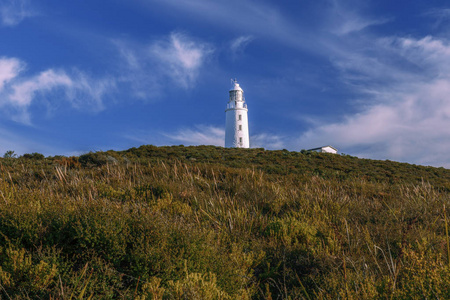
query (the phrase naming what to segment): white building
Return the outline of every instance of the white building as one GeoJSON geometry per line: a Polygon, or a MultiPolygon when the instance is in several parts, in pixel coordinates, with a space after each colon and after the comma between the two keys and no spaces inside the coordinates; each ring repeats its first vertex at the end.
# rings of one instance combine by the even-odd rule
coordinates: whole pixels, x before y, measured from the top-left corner
{"type": "Polygon", "coordinates": [[[229,100],[227,105],[226,114],[225,147],[249,148],[249,138],[248,117],[247,113],[248,111],[243,94],[244,93],[242,89],[239,85],[236,80],[232,80],[233,85],[232,88],[229,92],[229,100]]]}
{"type": "Polygon", "coordinates": [[[338,150],[335,148],[329,145],[328,146],[324,146],[316,148],[306,150],[309,151],[313,151],[323,153],[328,153],[337,154],[338,150]]]}

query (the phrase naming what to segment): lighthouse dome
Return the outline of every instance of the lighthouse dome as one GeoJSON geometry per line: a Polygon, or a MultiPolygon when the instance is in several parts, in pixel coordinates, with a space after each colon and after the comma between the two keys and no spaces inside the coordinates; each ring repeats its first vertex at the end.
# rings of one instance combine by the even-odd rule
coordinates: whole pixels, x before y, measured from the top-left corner
{"type": "Polygon", "coordinates": [[[242,89],[236,81],[234,79],[233,84],[232,90],[231,88],[230,91],[243,91],[242,89]]]}

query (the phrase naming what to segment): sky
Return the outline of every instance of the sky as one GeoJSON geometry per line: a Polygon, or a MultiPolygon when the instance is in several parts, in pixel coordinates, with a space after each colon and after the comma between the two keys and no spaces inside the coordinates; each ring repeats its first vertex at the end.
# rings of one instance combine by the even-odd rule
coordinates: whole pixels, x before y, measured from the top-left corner
{"type": "Polygon", "coordinates": [[[373,0],[288,0],[278,1],[256,0],[98,0],[56,1],[0,0],[0,154],[11,150],[18,154],[38,152],[47,155],[78,155],[91,151],[122,150],[143,145],[209,145],[224,146],[225,110],[232,78],[236,78],[244,92],[248,108],[251,147],[297,151],[331,144],[341,153],[364,158],[388,160],[450,168],[450,2],[441,0],[373,0]]]}

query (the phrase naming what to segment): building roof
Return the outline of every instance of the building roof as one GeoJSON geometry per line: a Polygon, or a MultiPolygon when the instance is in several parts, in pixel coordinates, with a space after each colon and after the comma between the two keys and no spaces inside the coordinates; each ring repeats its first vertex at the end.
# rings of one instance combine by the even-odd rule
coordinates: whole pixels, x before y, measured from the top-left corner
{"type": "Polygon", "coordinates": [[[329,147],[335,150],[336,151],[338,151],[335,147],[328,145],[324,146],[315,148],[309,149],[306,151],[311,151],[320,150],[324,148],[329,147]]]}

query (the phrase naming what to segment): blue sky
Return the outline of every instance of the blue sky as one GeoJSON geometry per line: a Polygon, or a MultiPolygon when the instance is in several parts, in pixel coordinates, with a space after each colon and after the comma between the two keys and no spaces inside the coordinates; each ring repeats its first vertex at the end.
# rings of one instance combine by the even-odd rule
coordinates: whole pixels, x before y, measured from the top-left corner
{"type": "Polygon", "coordinates": [[[12,149],[19,154],[37,152],[47,155],[74,155],[97,150],[121,150],[146,144],[161,145],[224,145],[225,110],[231,78],[236,78],[244,90],[249,110],[250,143],[252,147],[298,150],[333,144],[342,153],[368,158],[392,160],[427,165],[450,167],[450,4],[446,1],[382,1],[320,0],[294,1],[234,0],[222,1],[200,0],[54,1],[0,0],[0,154],[12,149]]]}

